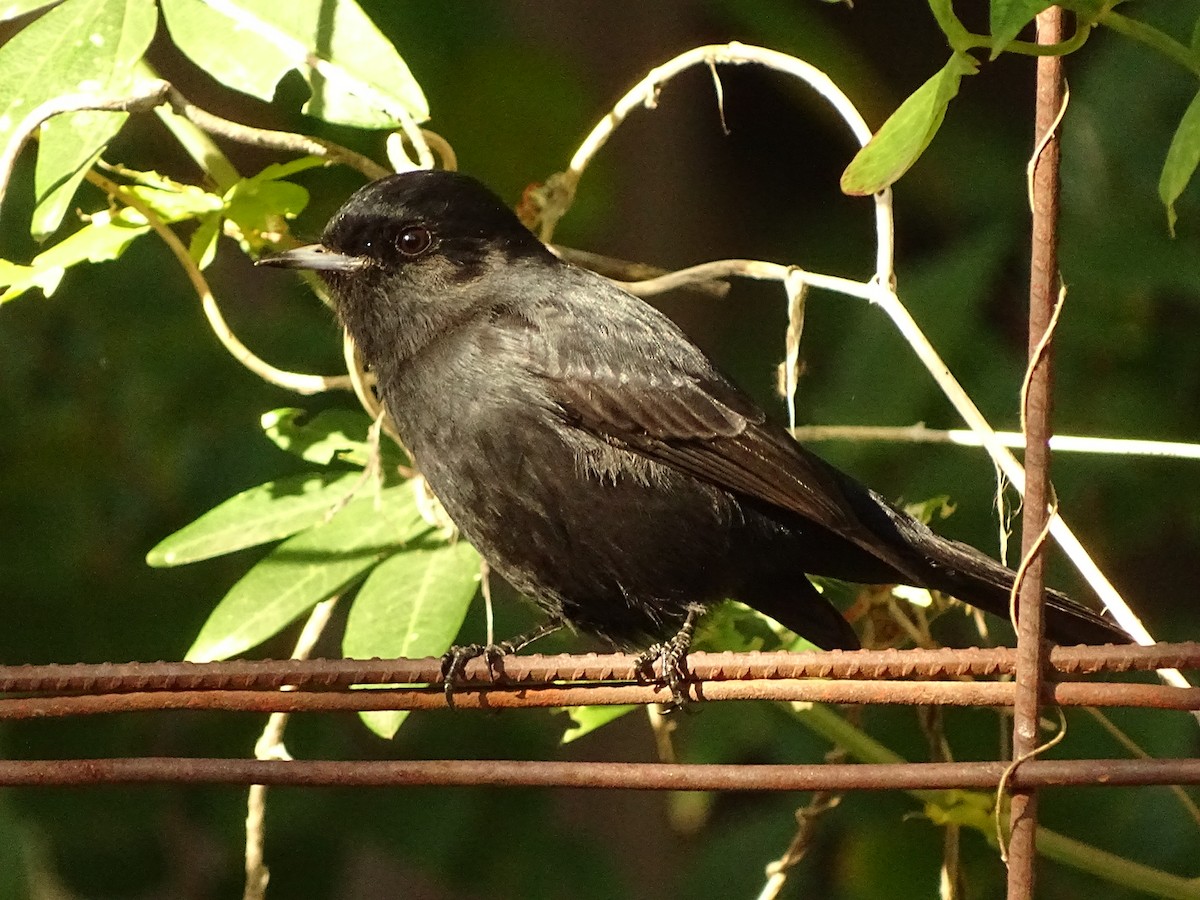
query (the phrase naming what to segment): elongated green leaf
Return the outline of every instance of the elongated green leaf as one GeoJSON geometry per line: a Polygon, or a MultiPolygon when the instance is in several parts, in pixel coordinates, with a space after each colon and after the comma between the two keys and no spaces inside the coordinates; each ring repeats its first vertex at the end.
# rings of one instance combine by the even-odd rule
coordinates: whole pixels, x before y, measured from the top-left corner
{"type": "MultiPolygon", "coordinates": [[[[261,424],[268,437],[282,449],[313,463],[328,465],[338,460],[365,467],[370,452],[368,434],[371,423],[369,418],[359,410],[332,409],[323,411],[308,419],[306,411],[295,408],[282,408],[263,414],[261,424]]],[[[386,437],[381,440],[380,448],[385,468],[407,463],[406,459],[393,442],[386,437]]]]}
{"type": "Polygon", "coordinates": [[[224,204],[222,198],[196,186],[175,184],[168,187],[153,187],[142,185],[135,185],[129,188],[129,192],[137,196],[161,218],[166,222],[171,223],[204,216],[212,212],[221,210],[224,204]]]}
{"type": "Polygon", "coordinates": [[[990,9],[990,30],[993,40],[991,58],[995,59],[1032,19],[1051,5],[1051,0],[991,0],[990,9]]]}
{"type": "MultiPolygon", "coordinates": [[[[176,566],[218,556],[281,539],[318,524],[340,503],[346,500],[362,479],[358,473],[310,473],[279,479],[245,491],[229,499],[156,545],[147,555],[148,564],[155,567],[176,566]]],[[[364,488],[362,496],[370,496],[370,488],[364,488]]]]}
{"type": "Polygon", "coordinates": [[[277,633],[317,603],[353,585],[377,563],[400,550],[409,541],[428,528],[416,513],[414,494],[407,484],[382,491],[379,509],[371,497],[358,498],[344,507],[328,522],[309,529],[284,542],[240,579],[212,612],[189,651],[186,658],[195,662],[224,659],[251,648],[277,633]]]}
{"type": "Polygon", "coordinates": [[[13,263],[6,260],[0,260],[0,287],[8,288],[0,296],[0,304],[19,296],[34,287],[40,289],[47,298],[56,290],[65,272],[62,268],[47,268],[41,269],[35,266],[27,266],[13,263]]]}
{"type": "Polygon", "coordinates": [[[1188,106],[1170,143],[1159,181],[1159,196],[1166,209],[1169,233],[1174,237],[1177,218],[1175,203],[1192,178],[1200,162],[1200,93],[1198,93],[1188,106]]]}
{"type": "Polygon", "coordinates": [[[394,127],[403,111],[419,122],[428,118],[428,105],[409,68],[358,5],[350,0],[292,0],[284,4],[273,0],[161,0],[166,23],[177,45],[195,62],[228,87],[271,101],[280,78],[293,69],[299,71],[313,91],[303,110],[328,122],[375,128],[394,127]]]}
{"type": "MultiPolygon", "coordinates": [[[[436,543],[414,546],[395,555],[377,567],[359,592],[350,611],[343,640],[343,654],[351,658],[440,656],[449,648],[457,635],[479,582],[479,557],[468,543],[461,541],[452,544],[436,543]]],[[[360,714],[369,728],[386,739],[393,736],[408,713],[402,711],[379,711],[360,714]]]]}
{"type": "Polygon", "coordinates": [[[857,196],[870,195],[891,185],[908,170],[928,146],[943,121],[948,104],[957,94],[962,77],[976,72],[978,64],[968,55],[954,54],[940,71],[908,97],[853,159],[841,177],[841,189],[847,194],[857,196]]]}
{"type": "Polygon", "coordinates": [[[222,217],[217,213],[212,213],[202,218],[199,224],[192,234],[189,244],[189,256],[201,270],[206,269],[215,257],[218,239],[221,232],[222,217]]]}
{"type": "MultiPolygon", "coordinates": [[[[148,47],[158,22],[154,0],[72,0],[54,8],[20,32],[0,50],[0,144],[7,144],[16,125],[38,105],[58,95],[82,93],[120,95],[128,93],[134,84],[133,68],[148,47]]],[[[38,238],[57,229],[86,170],[128,117],[123,113],[85,112],[57,116],[42,125],[35,176],[36,207],[30,230],[38,238]]]]}

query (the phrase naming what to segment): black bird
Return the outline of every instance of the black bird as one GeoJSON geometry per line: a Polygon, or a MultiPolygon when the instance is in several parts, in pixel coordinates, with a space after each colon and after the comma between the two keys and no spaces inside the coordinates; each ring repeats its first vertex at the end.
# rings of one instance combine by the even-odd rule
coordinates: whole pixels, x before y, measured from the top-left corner
{"type": "MultiPolygon", "coordinates": [[[[385,177],[358,190],[331,219],[319,243],[261,260],[267,264],[317,270],[328,284],[342,321],[377,378],[377,390],[417,465],[458,527],[496,571],[558,622],[628,648],[653,642],[676,696],[695,620],[713,603],[736,597],[825,649],[859,647],[855,631],[805,577],[810,574],[863,583],[900,583],[939,590],[1006,619],[1014,573],[967,544],[945,539],[801,446],[723,375],[667,317],[604,278],[557,259],[488,188],[468,176],[444,171],[417,171],[385,177]]],[[[1047,630],[1060,643],[1128,642],[1123,630],[1057,592],[1047,592],[1047,630]]],[[[470,655],[495,651],[473,646],[452,660],[455,669],[470,655]]]]}

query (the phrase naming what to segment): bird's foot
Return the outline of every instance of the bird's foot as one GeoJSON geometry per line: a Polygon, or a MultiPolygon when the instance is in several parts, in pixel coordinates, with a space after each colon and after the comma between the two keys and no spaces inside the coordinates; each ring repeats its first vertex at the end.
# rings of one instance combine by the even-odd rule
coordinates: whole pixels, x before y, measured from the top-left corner
{"type": "Polygon", "coordinates": [[[499,643],[458,645],[452,647],[441,657],[441,674],[444,692],[448,706],[453,708],[454,704],[453,696],[456,684],[461,680],[467,663],[473,659],[480,657],[485,659],[490,680],[494,683],[499,675],[503,675],[502,658],[516,651],[518,645],[512,641],[504,641],[499,643]]]}
{"type": "Polygon", "coordinates": [[[503,657],[515,653],[534,641],[561,629],[563,622],[554,617],[531,631],[510,640],[497,643],[458,645],[452,647],[442,656],[440,669],[447,705],[453,709],[454,704],[453,695],[456,683],[461,680],[466,665],[470,660],[483,656],[486,662],[489,678],[493,683],[503,676],[503,657]]]}
{"type": "Polygon", "coordinates": [[[678,632],[668,640],[654,644],[638,656],[635,664],[638,675],[647,679],[660,681],[671,691],[671,701],[666,706],[666,712],[684,708],[688,702],[687,689],[691,674],[687,666],[687,656],[693,639],[696,623],[705,610],[704,606],[694,605],[689,607],[686,620],[678,632]],[[661,663],[661,675],[655,675],[655,662],[661,663]]]}

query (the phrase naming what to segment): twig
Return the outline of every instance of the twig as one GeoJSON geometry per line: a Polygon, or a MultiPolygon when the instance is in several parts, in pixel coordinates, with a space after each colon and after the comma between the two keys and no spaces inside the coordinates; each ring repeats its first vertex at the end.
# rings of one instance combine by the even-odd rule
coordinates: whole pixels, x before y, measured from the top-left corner
{"type": "MultiPolygon", "coordinates": [[[[922,423],[910,426],[799,426],[791,430],[794,437],[801,441],[825,441],[829,440],[872,441],[948,444],[976,447],[984,445],[978,433],[963,429],[942,430],[929,428],[922,423]]],[[[1191,443],[1063,435],[1055,433],[1050,439],[1050,447],[1056,452],[1069,452],[1111,455],[1129,455],[1200,460],[1200,444],[1191,443]]],[[[1021,448],[1025,443],[1020,432],[996,431],[997,440],[1007,448],[1021,448]]]]}
{"type": "Polygon", "coordinates": [[[319,157],[355,168],[369,178],[376,179],[389,174],[389,170],[363,155],[330,141],[298,134],[251,127],[222,118],[197,107],[167,81],[157,79],[142,83],[137,92],[121,96],[81,93],[61,95],[39,105],[29,112],[14,129],[7,145],[0,155],[0,203],[2,203],[16,159],[25,143],[43,122],[57,115],[82,111],[145,112],[166,104],[174,112],[208,133],[240,143],[319,157]]]}
{"type": "MultiPolygon", "coordinates": [[[[716,65],[756,63],[791,75],[805,82],[834,107],[851,129],[860,144],[865,144],[871,137],[871,131],[850,100],[825,73],[808,63],[786,54],[766,48],[733,42],[725,45],[707,45],[690,50],[655,68],[624,95],[590,133],[573,156],[566,171],[562,175],[558,202],[543,211],[542,220],[543,239],[548,241],[558,220],[567,210],[583,172],[611,135],[632,111],[640,107],[654,109],[662,87],[682,71],[697,65],[711,68],[716,65]]],[[[893,269],[893,233],[890,190],[875,195],[876,225],[880,239],[877,250],[876,271],[891,273],[893,269]]]]}
{"type": "Polygon", "coordinates": [[[187,274],[201,300],[205,314],[211,328],[227,351],[245,367],[268,382],[304,395],[309,395],[326,391],[350,389],[352,385],[349,376],[322,376],[290,372],[273,367],[254,354],[234,335],[222,316],[218,305],[204,276],[179,238],[146,203],[120,185],[90,170],[85,177],[110,195],[138,211],[152,228],[165,242],[187,274]]]}
{"type": "MultiPolygon", "coordinates": [[[[561,245],[550,245],[549,249],[562,260],[590,270],[619,283],[626,290],[638,296],[649,296],[661,291],[645,288],[654,279],[674,273],[656,266],[625,260],[561,245]]],[[[727,281],[715,278],[691,281],[679,287],[718,298],[723,298],[728,294],[730,286],[727,281]]]]}
{"type": "MultiPolygon", "coordinates": [[[[801,862],[811,848],[819,817],[834,808],[840,803],[841,795],[830,791],[819,791],[814,793],[809,803],[796,811],[797,829],[788,847],[781,856],[766,866],[767,879],[756,900],[775,900],[780,894],[786,882],[789,871],[801,862]]],[[[827,762],[840,761],[846,753],[836,749],[827,756],[827,762]]]]}
{"type": "MultiPolygon", "coordinates": [[[[1111,718],[1099,709],[1085,706],[1082,710],[1090,715],[1108,732],[1110,736],[1132,756],[1141,759],[1150,759],[1155,758],[1113,722],[1111,718]]],[[[1200,808],[1183,787],[1176,785],[1172,785],[1167,788],[1173,793],[1184,809],[1198,827],[1200,827],[1200,808]]]]}
{"type": "MultiPolygon", "coordinates": [[[[269,879],[269,872],[263,860],[266,784],[252,784],[248,792],[246,826],[244,900],[263,900],[269,879]]],[[[255,760],[288,760],[292,759],[283,742],[283,732],[290,714],[278,712],[271,714],[262,734],[254,746],[255,760]]],[[[317,604],[309,616],[291,656],[292,659],[307,659],[328,622],[338,598],[334,597],[317,604]]],[[[296,690],[293,686],[284,685],[280,691],[296,690]]]]}

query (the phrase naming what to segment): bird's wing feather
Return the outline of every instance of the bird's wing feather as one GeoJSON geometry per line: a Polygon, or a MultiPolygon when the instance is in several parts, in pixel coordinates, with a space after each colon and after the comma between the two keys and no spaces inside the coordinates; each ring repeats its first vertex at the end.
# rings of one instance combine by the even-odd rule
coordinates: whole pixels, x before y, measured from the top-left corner
{"type": "Polygon", "coordinates": [[[548,392],[566,422],[601,439],[718,486],[791,511],[847,539],[904,575],[911,565],[867,526],[855,511],[862,503],[847,495],[848,480],[777,427],[768,423],[762,409],[716,371],[706,357],[660,314],[625,294],[620,332],[591,335],[576,331],[569,341],[560,340],[536,354],[548,392]]]}

